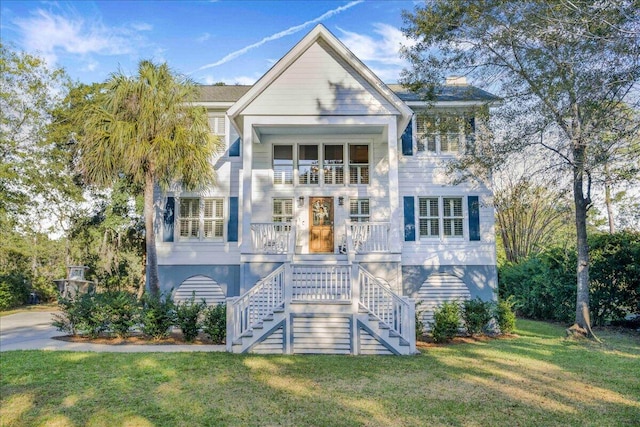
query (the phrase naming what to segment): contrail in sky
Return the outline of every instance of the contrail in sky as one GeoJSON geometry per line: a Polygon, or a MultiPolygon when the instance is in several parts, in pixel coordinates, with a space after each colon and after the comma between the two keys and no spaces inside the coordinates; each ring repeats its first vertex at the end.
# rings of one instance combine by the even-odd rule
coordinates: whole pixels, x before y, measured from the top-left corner
{"type": "Polygon", "coordinates": [[[228,62],[244,54],[249,51],[262,45],[270,41],[276,40],[295,33],[311,25],[319,22],[363,2],[365,0],[357,0],[329,11],[316,18],[266,37],[255,43],[233,52],[227,55],[221,59],[213,63],[205,65],[194,71],[195,72],[200,71],[218,66],[228,62]]]}

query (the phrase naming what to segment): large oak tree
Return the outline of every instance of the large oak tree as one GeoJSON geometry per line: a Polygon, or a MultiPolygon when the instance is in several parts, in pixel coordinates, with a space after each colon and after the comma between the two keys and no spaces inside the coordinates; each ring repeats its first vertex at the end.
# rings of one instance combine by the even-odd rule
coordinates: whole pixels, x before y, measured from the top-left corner
{"type": "Polygon", "coordinates": [[[638,128],[637,115],[615,115],[624,106],[635,110],[638,105],[638,83],[640,76],[640,2],[636,0],[589,1],[585,0],[430,0],[405,15],[405,34],[416,42],[404,51],[412,67],[404,74],[404,82],[415,90],[423,90],[428,95],[448,74],[468,75],[504,98],[503,106],[496,111],[503,125],[501,137],[467,154],[458,162],[461,167],[484,165],[489,169],[497,167],[507,155],[532,147],[534,155],[547,159],[555,172],[565,173],[572,187],[578,250],[576,323],[589,331],[589,259],[587,241],[587,212],[592,202],[591,188],[594,177],[601,175],[612,151],[618,154],[628,151],[620,148],[638,128]],[[613,117],[622,121],[630,118],[636,121],[622,123],[611,122],[613,117]]]}

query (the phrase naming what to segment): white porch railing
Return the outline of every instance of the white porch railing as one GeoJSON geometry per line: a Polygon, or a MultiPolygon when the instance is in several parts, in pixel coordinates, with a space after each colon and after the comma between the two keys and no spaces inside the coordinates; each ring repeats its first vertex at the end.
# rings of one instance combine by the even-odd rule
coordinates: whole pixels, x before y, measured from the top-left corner
{"type": "Polygon", "coordinates": [[[350,267],[346,265],[342,266],[330,265],[325,266],[319,265],[292,265],[292,300],[301,301],[351,301],[351,278],[350,267]]]}
{"type": "Polygon", "coordinates": [[[390,223],[386,222],[347,222],[347,235],[350,235],[355,253],[364,253],[389,252],[389,237],[390,223]]]}
{"type": "Polygon", "coordinates": [[[372,275],[361,267],[358,267],[359,270],[358,277],[360,296],[360,304],[385,323],[394,331],[407,341],[411,342],[415,336],[415,305],[412,300],[400,297],[394,293],[386,286],[381,283],[372,275]]]}
{"type": "Polygon", "coordinates": [[[291,242],[290,235],[295,232],[292,224],[284,222],[277,222],[273,223],[251,223],[252,244],[254,253],[275,254],[285,254],[293,251],[294,249],[290,243],[291,242]]]}
{"type": "Polygon", "coordinates": [[[257,283],[252,289],[228,305],[227,330],[228,343],[239,337],[256,323],[262,321],[267,315],[272,314],[275,308],[280,307],[284,305],[285,274],[285,266],[283,265],[257,283]]]}

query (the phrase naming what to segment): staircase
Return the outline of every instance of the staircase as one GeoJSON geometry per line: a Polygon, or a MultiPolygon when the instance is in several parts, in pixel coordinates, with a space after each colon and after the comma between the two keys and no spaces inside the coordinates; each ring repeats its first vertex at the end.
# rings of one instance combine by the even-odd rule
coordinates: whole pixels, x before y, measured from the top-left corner
{"type": "Polygon", "coordinates": [[[406,355],[415,353],[415,302],[397,295],[357,264],[311,265],[286,263],[261,280],[247,293],[237,298],[229,298],[227,306],[227,350],[236,353],[304,354],[385,354],[406,355]]]}

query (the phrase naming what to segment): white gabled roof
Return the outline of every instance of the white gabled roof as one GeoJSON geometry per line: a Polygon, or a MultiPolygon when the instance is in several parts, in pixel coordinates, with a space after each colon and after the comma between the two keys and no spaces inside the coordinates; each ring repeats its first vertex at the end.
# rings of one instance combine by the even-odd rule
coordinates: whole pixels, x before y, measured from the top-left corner
{"type": "Polygon", "coordinates": [[[384,83],[323,25],[319,24],[300,41],[247,91],[236,103],[231,106],[227,113],[238,129],[242,132],[242,116],[244,111],[287,70],[314,44],[323,42],[349,66],[377,92],[376,96],[380,97],[390,104],[397,112],[397,133],[399,138],[412,117],[412,110],[384,83]]]}

